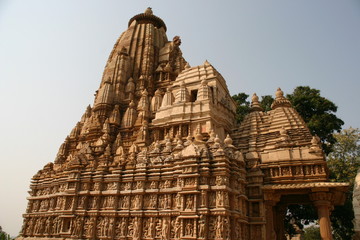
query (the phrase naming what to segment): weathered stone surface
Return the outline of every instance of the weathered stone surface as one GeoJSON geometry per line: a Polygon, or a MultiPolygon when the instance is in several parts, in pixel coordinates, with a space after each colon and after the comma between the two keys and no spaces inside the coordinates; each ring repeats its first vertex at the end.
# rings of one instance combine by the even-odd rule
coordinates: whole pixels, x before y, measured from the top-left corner
{"type": "MultiPolygon", "coordinates": [[[[264,113],[255,94],[252,99],[252,110],[239,127],[235,123],[235,104],[230,95],[224,79],[208,61],[199,66],[191,67],[182,56],[180,37],[175,36],[171,42],[167,40],[165,23],[153,14],[150,8],[145,13],[136,15],[130,20],[128,29],[120,36],[111,53],[105,68],[102,80],[93,105],[89,107],[61,146],[54,162],[48,164],[34,176],[31,183],[29,200],[20,239],[229,239],[281,239],[283,229],[279,229],[284,204],[290,204],[285,195],[304,196],[299,203],[315,203],[322,215],[328,218],[329,213],[324,206],[342,203],[347,184],[327,183],[328,170],[318,140],[312,136],[301,118],[279,88],[271,111],[264,113]]],[[[328,221],[324,219],[323,234],[328,234],[328,221]]]]}

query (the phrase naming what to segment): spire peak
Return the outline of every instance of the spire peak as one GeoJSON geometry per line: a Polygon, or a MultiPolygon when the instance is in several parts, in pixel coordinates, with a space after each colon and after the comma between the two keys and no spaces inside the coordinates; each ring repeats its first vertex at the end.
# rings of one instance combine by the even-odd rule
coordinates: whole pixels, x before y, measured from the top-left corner
{"type": "Polygon", "coordinates": [[[153,12],[151,7],[149,7],[143,12],[146,14],[153,15],[153,12]]]}

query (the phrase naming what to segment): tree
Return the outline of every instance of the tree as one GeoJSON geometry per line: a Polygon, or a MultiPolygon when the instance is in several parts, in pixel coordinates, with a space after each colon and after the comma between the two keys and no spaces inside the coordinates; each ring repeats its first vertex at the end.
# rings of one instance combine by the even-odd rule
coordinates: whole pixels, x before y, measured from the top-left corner
{"type": "Polygon", "coordinates": [[[236,103],[236,119],[237,123],[241,123],[245,116],[246,115],[250,112],[250,102],[246,100],[246,99],[250,96],[244,93],[239,93],[237,94],[232,96],[236,103]]]}
{"type": "Polygon", "coordinates": [[[314,89],[307,86],[297,86],[292,94],[288,94],[287,97],[289,99],[293,106],[302,117],[306,123],[310,130],[313,135],[317,135],[321,140],[323,144],[323,149],[326,154],[330,153],[333,145],[335,144],[336,140],[333,136],[333,132],[339,132],[344,122],[335,115],[337,107],[334,103],[320,95],[320,90],[314,89]]]}
{"type": "Polygon", "coordinates": [[[266,112],[271,110],[271,104],[273,103],[274,99],[271,95],[264,95],[266,96],[262,96],[261,99],[260,104],[261,106],[264,110],[266,112]]]}
{"type": "Polygon", "coordinates": [[[3,231],[1,225],[0,227],[0,240],[11,240],[12,238],[11,239],[10,235],[3,231]]]}
{"type": "Polygon", "coordinates": [[[336,141],[333,147],[333,151],[328,156],[327,162],[330,173],[330,180],[338,182],[349,182],[350,184],[349,193],[343,206],[336,206],[331,216],[334,238],[337,239],[351,239],[353,232],[353,225],[352,220],[354,217],[352,202],[352,194],[354,185],[354,181],[358,170],[360,167],[360,129],[349,128],[343,130],[339,133],[333,134],[336,141]]]}
{"type": "Polygon", "coordinates": [[[303,240],[321,240],[320,231],[319,227],[315,226],[311,226],[304,229],[304,231],[303,240]]]}
{"type": "MultiPolygon", "coordinates": [[[[249,96],[249,95],[245,93],[240,93],[236,94],[231,97],[235,100],[237,106],[236,111],[236,117],[237,123],[241,123],[246,115],[251,111],[250,102],[246,100],[249,96]]],[[[271,105],[274,100],[272,96],[268,95],[266,95],[261,97],[260,105],[265,110],[263,111],[267,111],[271,110],[271,105]]]]}

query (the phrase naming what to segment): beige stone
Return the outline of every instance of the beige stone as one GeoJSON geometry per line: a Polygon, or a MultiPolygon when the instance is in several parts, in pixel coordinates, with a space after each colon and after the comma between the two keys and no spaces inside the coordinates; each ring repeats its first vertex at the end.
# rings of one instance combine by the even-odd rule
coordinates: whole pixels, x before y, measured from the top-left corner
{"type": "Polygon", "coordinates": [[[93,106],[89,106],[82,117],[61,146],[54,163],[49,163],[32,178],[27,207],[20,239],[210,239],[283,239],[285,235],[282,222],[287,205],[293,203],[314,204],[319,211],[322,239],[331,239],[329,220],[330,208],[334,205],[343,203],[348,184],[329,183],[327,166],[317,138],[312,136],[301,118],[279,88],[271,111],[264,112],[255,93],[252,98],[252,109],[239,126],[235,122],[236,106],[220,73],[207,60],[200,66],[191,67],[182,56],[180,37],[175,36],[171,42],[167,40],[165,23],[148,9],[144,13],[134,16],[129,22],[129,27],[119,38],[110,54],[93,106]]]}

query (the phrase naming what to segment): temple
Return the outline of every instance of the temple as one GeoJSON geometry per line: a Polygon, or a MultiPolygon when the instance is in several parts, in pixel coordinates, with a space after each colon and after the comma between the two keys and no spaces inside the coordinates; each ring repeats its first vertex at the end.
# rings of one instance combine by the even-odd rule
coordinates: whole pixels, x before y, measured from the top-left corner
{"type": "Polygon", "coordinates": [[[62,144],[54,162],[47,163],[32,179],[20,239],[190,239],[243,240],[258,239],[286,239],[283,221],[288,204],[311,204],[317,209],[322,239],[332,239],[329,216],[334,205],[343,205],[349,184],[328,182],[328,170],[319,139],[311,134],[305,123],[279,88],[270,111],[264,112],[255,93],[252,98],[251,111],[239,126],[235,121],[236,105],[229,92],[224,78],[208,61],[192,68],[182,55],[180,37],[176,36],[170,42],[167,37],[165,23],[148,8],[145,12],[137,15],[130,19],[127,30],[117,40],[106,64],[102,79],[93,104],[87,107],[82,117],[62,144]]]}

